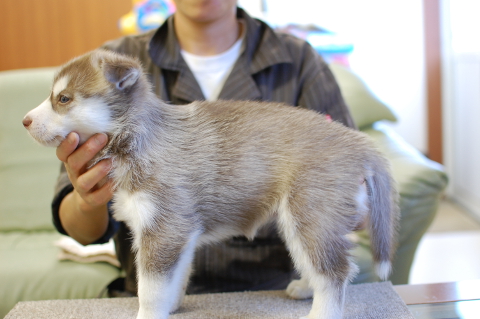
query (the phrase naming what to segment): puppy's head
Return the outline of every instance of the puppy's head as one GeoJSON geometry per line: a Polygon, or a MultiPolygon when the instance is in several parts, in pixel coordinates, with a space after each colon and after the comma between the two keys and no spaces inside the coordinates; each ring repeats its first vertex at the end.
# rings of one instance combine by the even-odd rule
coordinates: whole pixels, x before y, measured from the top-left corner
{"type": "Polygon", "coordinates": [[[142,75],[142,67],[137,60],[104,50],[95,50],[72,60],[65,64],[55,76],[50,96],[36,108],[27,113],[23,120],[23,124],[33,138],[41,144],[47,146],[58,146],[70,132],[77,132],[80,137],[80,144],[96,133],[110,133],[114,128],[113,119],[128,108],[131,97],[139,85],[139,79],[142,75]]]}

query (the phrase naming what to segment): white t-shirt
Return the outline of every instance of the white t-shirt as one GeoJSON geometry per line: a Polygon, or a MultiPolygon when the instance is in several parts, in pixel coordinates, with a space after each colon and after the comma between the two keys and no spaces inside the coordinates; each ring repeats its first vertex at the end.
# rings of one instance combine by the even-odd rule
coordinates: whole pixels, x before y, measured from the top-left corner
{"type": "Polygon", "coordinates": [[[194,75],[202,90],[204,97],[208,100],[212,101],[217,99],[223,87],[225,82],[232,70],[235,63],[240,55],[242,50],[243,36],[238,39],[231,48],[221,54],[213,56],[200,56],[189,53],[181,49],[181,54],[194,75]]]}

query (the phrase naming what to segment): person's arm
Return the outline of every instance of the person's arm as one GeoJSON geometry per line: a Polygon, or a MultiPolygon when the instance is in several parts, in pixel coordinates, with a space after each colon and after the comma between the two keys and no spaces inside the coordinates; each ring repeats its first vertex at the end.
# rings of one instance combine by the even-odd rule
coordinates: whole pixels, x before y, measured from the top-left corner
{"type": "Polygon", "coordinates": [[[341,123],[348,127],[356,128],[355,124],[352,118],[349,110],[343,98],[339,87],[333,74],[324,60],[309,44],[305,44],[303,51],[303,59],[300,76],[300,81],[303,85],[299,96],[298,105],[306,108],[313,109],[330,116],[333,120],[341,123]]]}
{"type": "Polygon", "coordinates": [[[77,133],[70,133],[67,138],[57,149],[57,157],[64,163],[66,171],[73,187],[73,191],[69,193],[62,199],[59,208],[58,217],[64,232],[80,243],[85,245],[95,242],[105,234],[109,225],[109,217],[107,205],[112,197],[111,181],[108,181],[100,187],[99,182],[106,177],[110,169],[110,162],[107,160],[102,161],[87,170],[87,163],[107,144],[107,137],[103,134],[98,134],[87,140],[84,144],[77,148],[79,140],[77,133]]]}

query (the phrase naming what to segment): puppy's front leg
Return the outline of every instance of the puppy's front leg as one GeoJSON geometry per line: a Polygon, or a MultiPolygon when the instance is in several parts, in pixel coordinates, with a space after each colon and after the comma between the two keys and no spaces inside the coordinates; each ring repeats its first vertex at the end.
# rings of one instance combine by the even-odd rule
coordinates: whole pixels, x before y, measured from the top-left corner
{"type": "Polygon", "coordinates": [[[178,233],[174,241],[171,236],[167,242],[162,240],[160,246],[158,242],[150,243],[148,238],[143,237],[137,255],[138,283],[139,311],[136,319],[164,319],[168,318],[169,314],[174,311],[179,307],[184,295],[190,267],[193,258],[198,232],[192,234],[186,238],[178,238],[178,233]]]}

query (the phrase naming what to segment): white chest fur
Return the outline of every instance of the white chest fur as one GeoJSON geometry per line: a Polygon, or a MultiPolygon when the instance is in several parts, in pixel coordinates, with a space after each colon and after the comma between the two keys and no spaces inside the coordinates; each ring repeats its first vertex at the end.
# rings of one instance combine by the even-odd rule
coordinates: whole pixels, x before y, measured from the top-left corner
{"type": "MultiPolygon", "coordinates": [[[[119,189],[115,194],[113,207],[115,214],[114,216],[117,220],[125,222],[131,229],[135,235],[141,234],[142,230],[146,229],[153,225],[155,216],[158,210],[155,206],[151,195],[144,191],[131,192],[121,189],[119,189]]],[[[134,247],[138,249],[138,243],[134,241],[134,247]]],[[[138,238],[141,236],[134,236],[134,238],[138,238]]]]}

